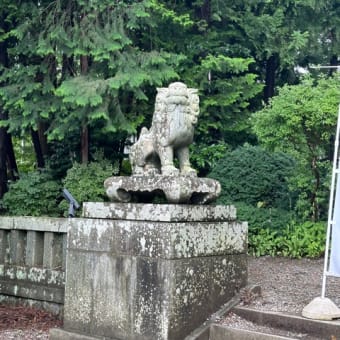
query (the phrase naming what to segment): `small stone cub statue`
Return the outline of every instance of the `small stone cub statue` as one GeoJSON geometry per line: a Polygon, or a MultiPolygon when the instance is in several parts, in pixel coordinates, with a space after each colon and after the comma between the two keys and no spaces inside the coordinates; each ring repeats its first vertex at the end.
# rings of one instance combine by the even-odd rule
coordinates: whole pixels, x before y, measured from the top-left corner
{"type": "Polygon", "coordinates": [[[191,166],[189,159],[189,145],[193,142],[194,128],[197,122],[197,118],[199,114],[199,98],[196,89],[188,88],[184,83],[178,82],[170,84],[168,88],[158,88],[155,104],[155,111],[153,116],[152,125],[150,129],[143,127],[140,134],[138,141],[132,146],[130,154],[130,161],[132,168],[132,175],[142,175],[146,176],[160,174],[164,176],[184,175],[185,176],[196,176],[196,172],[191,166]],[[174,156],[178,157],[179,169],[174,166],[174,156]]]}

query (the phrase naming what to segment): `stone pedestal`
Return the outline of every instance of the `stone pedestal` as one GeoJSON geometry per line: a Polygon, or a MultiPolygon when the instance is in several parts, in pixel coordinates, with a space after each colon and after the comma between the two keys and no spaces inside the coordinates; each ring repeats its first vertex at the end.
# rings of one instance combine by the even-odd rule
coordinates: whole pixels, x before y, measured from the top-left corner
{"type": "Polygon", "coordinates": [[[232,298],[238,290],[246,284],[247,278],[246,248],[247,240],[247,223],[236,222],[236,210],[232,207],[222,206],[159,205],[147,204],[97,203],[84,203],[84,219],[72,219],[68,234],[68,245],[64,316],[64,330],[51,330],[51,339],[85,339],[98,338],[128,340],[180,340],[201,324],[222,305],[232,298]]]}
{"type": "Polygon", "coordinates": [[[111,201],[116,202],[122,202],[126,203],[135,201],[145,203],[152,202],[156,196],[164,196],[169,203],[200,204],[205,204],[215,201],[221,191],[220,183],[216,180],[208,178],[200,178],[193,176],[165,176],[161,175],[141,176],[130,176],[132,177],[122,176],[109,177],[105,180],[104,185],[107,194],[111,201]]]}

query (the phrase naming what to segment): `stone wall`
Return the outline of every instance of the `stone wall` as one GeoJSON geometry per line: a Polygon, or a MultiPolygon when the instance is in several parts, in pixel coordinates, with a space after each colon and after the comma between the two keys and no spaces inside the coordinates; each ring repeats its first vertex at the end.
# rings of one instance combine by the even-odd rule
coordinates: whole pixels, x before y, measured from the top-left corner
{"type": "Polygon", "coordinates": [[[0,302],[23,303],[38,306],[57,314],[61,312],[64,301],[65,272],[66,262],[66,249],[67,231],[69,220],[60,218],[10,217],[0,217],[0,302]]]}

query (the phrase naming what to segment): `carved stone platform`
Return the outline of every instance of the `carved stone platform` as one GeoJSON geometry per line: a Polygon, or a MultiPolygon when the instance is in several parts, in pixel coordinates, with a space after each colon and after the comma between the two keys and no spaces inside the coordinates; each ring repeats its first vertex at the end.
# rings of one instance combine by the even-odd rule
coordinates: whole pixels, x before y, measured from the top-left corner
{"type": "Polygon", "coordinates": [[[173,176],[155,175],[153,176],[135,176],[127,177],[121,176],[107,178],[104,184],[108,196],[112,201],[119,202],[128,202],[136,200],[139,202],[151,202],[154,197],[159,194],[164,195],[169,203],[205,204],[214,201],[219,195],[221,190],[220,183],[214,179],[206,178],[200,178],[193,176],[173,176]]]}

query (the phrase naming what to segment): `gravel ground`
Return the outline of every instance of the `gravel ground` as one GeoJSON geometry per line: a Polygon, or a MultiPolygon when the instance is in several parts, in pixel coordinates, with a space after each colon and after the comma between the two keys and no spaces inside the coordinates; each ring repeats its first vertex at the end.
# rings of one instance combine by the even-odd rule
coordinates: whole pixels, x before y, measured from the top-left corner
{"type": "MultiPolygon", "coordinates": [[[[254,258],[250,257],[248,263],[249,279],[249,283],[261,286],[262,292],[261,296],[255,296],[245,291],[242,295],[243,300],[242,304],[259,310],[268,311],[276,311],[300,315],[302,310],[312,299],[321,295],[321,290],[323,266],[323,259],[312,260],[308,259],[293,259],[274,257],[266,257],[254,258]]],[[[30,308],[20,307],[16,307],[0,306],[0,339],[7,340],[18,339],[48,339],[48,332],[51,327],[61,327],[61,322],[57,318],[48,313],[30,308]]],[[[243,319],[232,313],[231,312],[221,323],[234,327],[260,331],[266,331],[266,329],[253,324],[243,319]]],[[[340,307],[340,278],[328,277],[326,295],[336,304],[340,307]]],[[[305,339],[305,337],[294,334],[298,338],[305,339]]],[[[290,334],[285,333],[285,335],[294,335],[290,334]]]]}
{"type": "MultiPolygon", "coordinates": [[[[241,305],[254,309],[263,311],[280,312],[288,314],[301,316],[302,309],[316,297],[321,296],[324,259],[294,259],[275,257],[265,257],[255,258],[249,257],[248,264],[249,284],[255,284],[261,286],[261,296],[255,295],[246,290],[241,292],[241,296],[242,300],[241,305]]],[[[320,338],[306,334],[271,328],[270,325],[266,326],[260,326],[242,318],[234,313],[230,312],[220,323],[226,326],[234,328],[279,335],[304,340],[320,340],[320,338]]],[[[340,278],[331,277],[327,277],[326,296],[332,300],[336,305],[340,307],[340,278]]]]}
{"type": "MultiPolygon", "coordinates": [[[[321,291],[324,259],[294,259],[275,257],[269,257],[251,258],[250,256],[248,264],[249,277],[248,282],[260,285],[262,290],[262,296],[251,301],[248,306],[261,310],[286,312],[288,313],[301,315],[302,309],[316,297],[321,296],[321,291]]],[[[340,278],[331,277],[327,277],[326,296],[330,298],[336,305],[340,307],[340,278]]]]}

